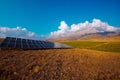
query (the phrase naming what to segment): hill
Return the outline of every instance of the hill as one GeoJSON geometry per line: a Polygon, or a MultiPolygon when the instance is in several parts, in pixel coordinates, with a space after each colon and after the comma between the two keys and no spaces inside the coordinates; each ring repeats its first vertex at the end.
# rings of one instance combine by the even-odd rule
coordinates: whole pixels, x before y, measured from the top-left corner
{"type": "Polygon", "coordinates": [[[104,37],[104,38],[100,36],[100,38],[95,38],[89,37],[81,39],[74,40],[70,40],[60,41],[58,39],[59,42],[73,46],[73,49],[57,49],[37,50],[15,50],[1,49],[0,52],[0,80],[120,80],[120,35],[113,35],[115,36],[104,37]]]}
{"type": "Polygon", "coordinates": [[[60,38],[48,39],[48,41],[53,41],[53,42],[57,41],[55,42],[68,41],[81,40],[120,40],[120,34],[119,33],[115,34],[117,33],[94,33],[90,34],[86,34],[81,36],[82,35],[77,35],[77,34],[69,36],[69,37],[60,38]]]}
{"type": "Polygon", "coordinates": [[[120,54],[112,53],[108,52],[104,52],[92,50],[82,49],[53,49],[49,50],[25,50],[27,51],[19,50],[2,50],[0,53],[0,80],[120,80],[120,54]]]}
{"type": "Polygon", "coordinates": [[[69,45],[75,48],[85,49],[96,50],[100,51],[104,51],[107,52],[105,51],[110,52],[115,52],[120,53],[120,41],[114,40],[81,40],[75,41],[77,40],[73,41],[69,41],[61,42],[61,43],[69,45]]]}

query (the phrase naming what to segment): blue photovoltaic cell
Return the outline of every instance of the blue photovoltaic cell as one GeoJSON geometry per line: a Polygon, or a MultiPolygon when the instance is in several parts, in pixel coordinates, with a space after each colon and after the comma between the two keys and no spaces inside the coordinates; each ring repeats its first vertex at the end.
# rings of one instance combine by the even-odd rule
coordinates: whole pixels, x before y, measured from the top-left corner
{"type": "Polygon", "coordinates": [[[42,47],[42,48],[46,48],[45,44],[41,41],[39,41],[39,45],[43,46],[42,47]]]}
{"type": "Polygon", "coordinates": [[[9,43],[4,42],[3,44],[2,42],[0,46],[4,48],[7,48],[7,44],[9,43]]]}
{"type": "Polygon", "coordinates": [[[41,44],[40,45],[39,41],[36,41],[36,43],[39,49],[40,47],[40,49],[43,48],[41,44]]]}
{"type": "Polygon", "coordinates": [[[2,43],[0,45],[1,48],[17,49],[46,49],[59,48],[70,48],[70,46],[60,44],[46,41],[35,40],[25,39],[20,38],[6,37],[2,43]]]}
{"type": "Polygon", "coordinates": [[[15,42],[10,42],[7,47],[12,48],[16,47],[15,46],[15,42]]]}

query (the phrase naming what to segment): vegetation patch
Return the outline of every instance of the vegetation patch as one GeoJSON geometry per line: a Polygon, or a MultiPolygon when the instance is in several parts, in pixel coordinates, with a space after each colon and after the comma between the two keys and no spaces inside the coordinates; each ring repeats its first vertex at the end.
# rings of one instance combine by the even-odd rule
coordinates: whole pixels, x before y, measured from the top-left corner
{"type": "Polygon", "coordinates": [[[60,42],[68,45],[69,45],[75,48],[89,49],[102,51],[113,52],[115,52],[120,53],[120,42],[118,41],[101,41],[97,40],[99,41],[72,41],[64,42],[60,42]]]}
{"type": "Polygon", "coordinates": [[[71,41],[67,42],[63,42],[61,43],[66,44],[71,46],[75,48],[88,48],[93,47],[97,45],[99,45],[104,43],[106,42],[102,42],[90,41],[71,41]]]}
{"type": "Polygon", "coordinates": [[[120,42],[109,42],[109,43],[98,46],[96,46],[89,49],[91,49],[103,51],[112,52],[119,52],[120,54],[120,42]]]}

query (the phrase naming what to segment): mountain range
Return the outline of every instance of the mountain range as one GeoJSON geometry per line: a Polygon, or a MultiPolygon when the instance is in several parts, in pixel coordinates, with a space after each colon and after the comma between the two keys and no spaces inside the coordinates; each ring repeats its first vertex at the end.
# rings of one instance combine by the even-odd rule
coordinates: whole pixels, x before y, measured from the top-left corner
{"type": "Polygon", "coordinates": [[[105,38],[117,35],[120,35],[120,28],[119,28],[112,26],[111,26],[106,23],[99,21],[101,20],[94,19],[92,23],[89,23],[87,20],[85,23],[81,23],[76,25],[74,24],[70,26],[72,27],[68,27],[68,25],[64,22],[61,23],[59,27],[59,30],[52,33],[52,38],[50,38],[47,40],[54,41],[69,40],[85,39],[90,39],[94,38],[92,39],[101,38],[105,38]]]}

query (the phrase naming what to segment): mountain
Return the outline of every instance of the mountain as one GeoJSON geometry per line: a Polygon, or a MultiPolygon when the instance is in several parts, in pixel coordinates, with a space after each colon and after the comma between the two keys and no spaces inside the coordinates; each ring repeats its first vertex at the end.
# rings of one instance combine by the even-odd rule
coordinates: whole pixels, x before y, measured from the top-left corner
{"type": "Polygon", "coordinates": [[[103,29],[103,27],[99,27],[98,29],[98,27],[94,27],[90,28],[90,27],[85,28],[82,30],[72,33],[70,33],[70,35],[64,37],[60,37],[59,39],[59,37],[51,39],[47,39],[50,41],[63,41],[72,40],[85,39],[100,39],[105,38],[103,39],[107,38],[118,35],[120,35],[120,29],[118,28],[110,27],[109,25],[109,28],[103,29]]]}
{"type": "Polygon", "coordinates": [[[81,30],[73,33],[71,31],[70,35],[68,35],[64,37],[59,37],[51,39],[47,39],[50,41],[64,41],[71,40],[84,39],[95,39],[106,38],[118,35],[120,34],[120,29],[118,28],[110,27],[109,25],[110,28],[103,29],[103,27],[91,27],[93,28],[88,27],[81,30]]]}
{"type": "Polygon", "coordinates": [[[49,40],[60,40],[58,39],[63,40],[74,40],[79,39],[84,37],[88,37],[86,36],[91,37],[89,36],[94,37],[92,36],[97,37],[107,37],[115,35],[120,34],[120,28],[112,26],[111,27],[108,23],[104,22],[100,21],[102,20],[97,19],[93,19],[93,21],[91,23],[87,21],[86,21],[83,23],[73,24],[70,26],[67,25],[66,22],[62,21],[60,24],[60,26],[59,26],[57,31],[55,31],[51,32],[51,34],[49,40]]]}
{"type": "Polygon", "coordinates": [[[75,40],[86,40],[95,39],[99,39],[103,40],[104,39],[108,39],[108,40],[112,38],[113,39],[114,38],[115,39],[119,39],[120,41],[120,33],[112,32],[99,32],[97,33],[92,33],[81,35],[78,34],[74,35],[76,34],[66,37],[60,38],[48,39],[48,41],[62,41],[75,40]]]}

